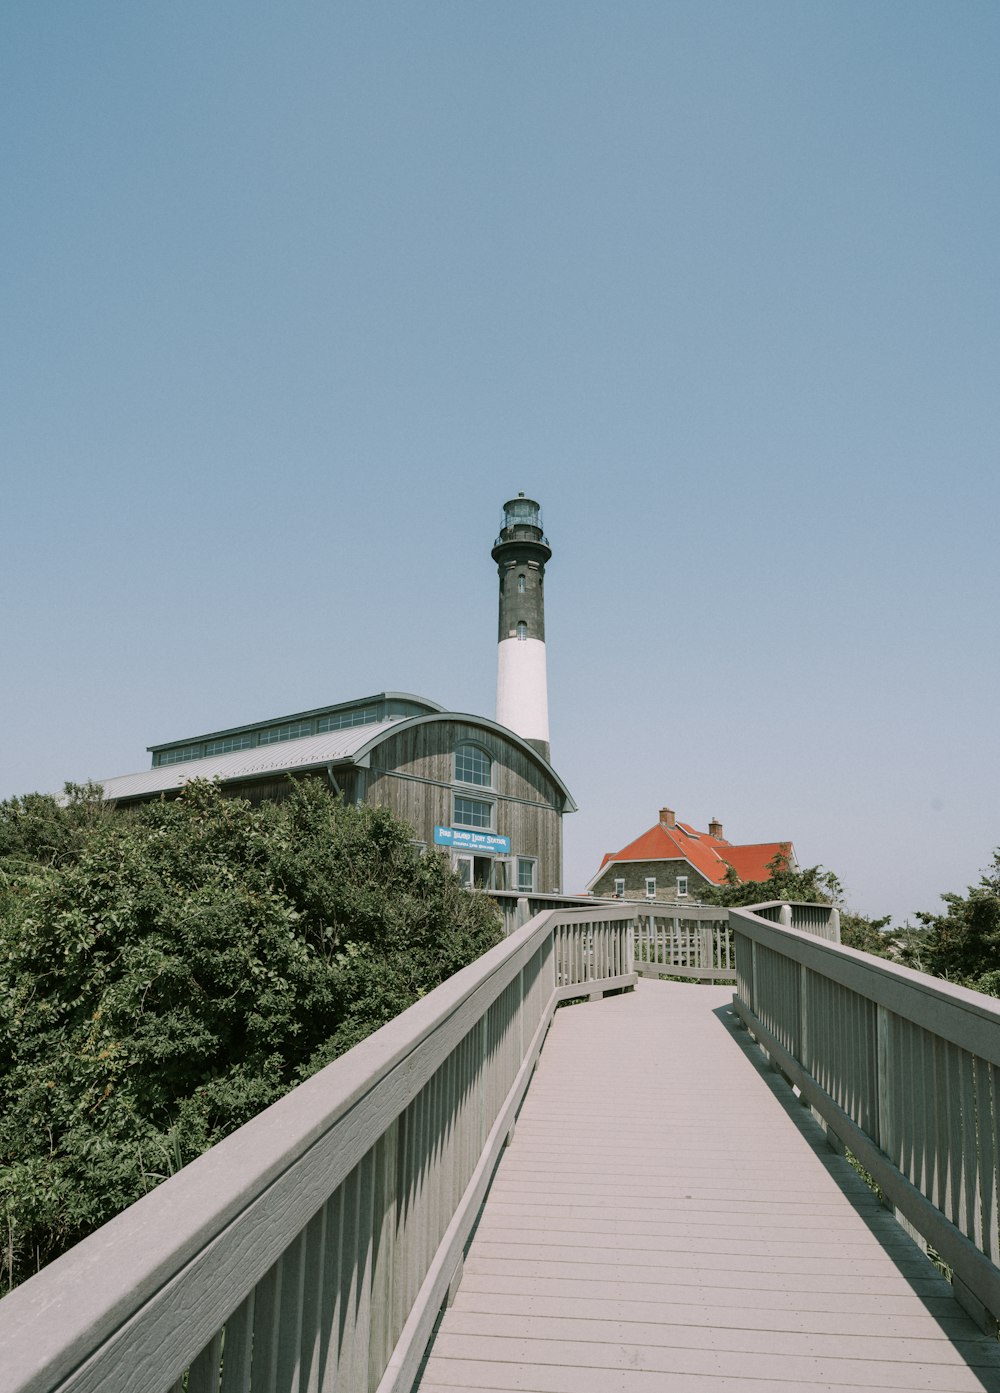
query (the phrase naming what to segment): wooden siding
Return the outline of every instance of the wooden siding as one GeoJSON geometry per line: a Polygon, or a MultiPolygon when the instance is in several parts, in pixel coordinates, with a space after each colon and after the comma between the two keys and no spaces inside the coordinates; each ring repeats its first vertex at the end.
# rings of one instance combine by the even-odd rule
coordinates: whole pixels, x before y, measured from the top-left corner
{"type": "Polygon", "coordinates": [[[452,795],[457,792],[470,796],[496,799],[496,832],[511,839],[511,855],[538,859],[537,890],[562,892],[562,796],[558,787],[526,753],[496,733],[468,724],[450,721],[429,723],[401,731],[380,744],[372,753],[372,766],[363,778],[363,800],[385,805],[413,826],[416,838],[432,845],[435,825],[452,825],[452,795]],[[484,790],[472,784],[454,783],[454,749],[465,742],[483,747],[493,759],[493,788],[484,790]]]}

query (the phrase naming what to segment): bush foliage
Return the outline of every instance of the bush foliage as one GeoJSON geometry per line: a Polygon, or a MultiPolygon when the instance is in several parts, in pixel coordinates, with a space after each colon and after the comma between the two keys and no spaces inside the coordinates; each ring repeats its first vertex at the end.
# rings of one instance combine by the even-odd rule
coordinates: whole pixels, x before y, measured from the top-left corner
{"type": "Polygon", "coordinates": [[[0,1242],[4,1286],[20,1281],[500,940],[498,917],[490,900],[464,892],[441,855],[416,856],[409,829],[384,808],[344,806],[318,782],[294,783],[285,802],[255,808],[203,782],[188,784],[179,798],[113,814],[95,787],[69,788],[66,803],[38,794],[0,804],[0,1180],[4,1219],[0,1242]]]}

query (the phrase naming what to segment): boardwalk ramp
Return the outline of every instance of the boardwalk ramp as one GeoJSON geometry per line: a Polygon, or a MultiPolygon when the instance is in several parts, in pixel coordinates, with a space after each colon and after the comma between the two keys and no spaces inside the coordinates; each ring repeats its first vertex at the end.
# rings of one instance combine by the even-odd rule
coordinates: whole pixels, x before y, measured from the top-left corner
{"type": "Polygon", "coordinates": [[[958,1306],[948,1284],[848,1163],[829,1148],[824,1133],[737,1023],[729,1007],[731,988],[640,980],[635,992],[558,1010],[517,1122],[483,1208],[453,1304],[444,1314],[418,1384],[421,1393],[485,1389],[541,1393],[724,1393],[794,1387],[874,1393],[878,1390],[1000,1390],[1000,1349],[958,1306]]]}

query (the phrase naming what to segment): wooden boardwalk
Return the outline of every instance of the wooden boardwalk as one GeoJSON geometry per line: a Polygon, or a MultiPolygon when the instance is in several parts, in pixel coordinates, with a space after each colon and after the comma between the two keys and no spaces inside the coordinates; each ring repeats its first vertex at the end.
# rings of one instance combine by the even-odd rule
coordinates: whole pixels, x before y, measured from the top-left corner
{"type": "Polygon", "coordinates": [[[874,1393],[884,1390],[1000,1390],[1000,1346],[983,1336],[953,1299],[950,1288],[843,1159],[829,1149],[819,1128],[732,1022],[730,988],[640,981],[636,992],[558,1011],[509,1147],[504,1153],[471,1247],[457,1297],[440,1325],[418,1386],[421,1393],[484,1389],[540,1393],[724,1393],[801,1387],[874,1393]]]}

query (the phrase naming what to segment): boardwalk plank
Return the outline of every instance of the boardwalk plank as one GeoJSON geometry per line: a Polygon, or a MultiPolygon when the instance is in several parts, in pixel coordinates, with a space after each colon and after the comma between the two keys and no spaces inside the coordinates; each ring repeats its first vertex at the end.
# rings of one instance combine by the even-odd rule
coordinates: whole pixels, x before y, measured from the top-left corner
{"type": "MultiPolygon", "coordinates": [[[[670,1393],[763,1393],[771,1389],[791,1390],[806,1386],[814,1393],[842,1393],[846,1387],[853,1393],[884,1393],[885,1384],[880,1383],[812,1381],[806,1384],[795,1372],[786,1378],[781,1370],[773,1370],[760,1380],[746,1378],[672,1372],[667,1386],[662,1376],[650,1371],[614,1369],[586,1369],[532,1364],[497,1363],[468,1359],[434,1361],[428,1368],[426,1379],[420,1386],[420,1393],[453,1393],[457,1390],[490,1390],[494,1393],[662,1393],[668,1388],[670,1393]]],[[[925,1393],[926,1383],[898,1382],[892,1385],[896,1393],[925,1393]]]]}
{"type": "Polygon", "coordinates": [[[833,1303],[828,1295],[822,1304],[800,1307],[784,1304],[776,1310],[772,1301],[752,1306],[734,1304],[733,1293],[715,1290],[716,1304],[699,1303],[682,1288],[675,1286],[673,1298],[651,1297],[647,1293],[613,1296],[605,1291],[599,1296],[527,1294],[520,1292],[470,1290],[464,1283],[455,1303],[456,1312],[529,1317],[547,1316],[590,1321],[616,1321],[639,1324],[658,1321],[665,1328],[681,1325],[696,1328],[726,1328],[843,1335],[890,1336],[909,1340],[930,1339],[940,1341],[942,1330],[955,1340],[969,1336],[968,1321],[952,1318],[936,1319],[917,1302],[911,1314],[894,1314],[884,1306],[874,1309],[871,1297],[853,1309],[833,1303]]]}
{"type": "Polygon", "coordinates": [[[658,1375],[697,1374],[702,1377],[797,1382],[800,1387],[810,1387],[819,1381],[848,1387],[876,1379],[883,1388],[918,1388],[934,1393],[983,1393],[984,1387],[1000,1389],[1000,1373],[994,1381],[983,1371],[963,1366],[939,1365],[923,1359],[900,1362],[890,1359],[814,1356],[784,1351],[777,1342],[765,1353],[625,1344],[604,1344],[574,1340],[452,1334],[441,1331],[435,1342],[435,1350],[427,1366],[431,1377],[438,1377],[441,1366],[453,1359],[556,1366],[581,1371],[592,1369],[645,1372],[658,1375]]]}
{"type": "Polygon", "coordinates": [[[778,1322],[763,1329],[731,1324],[727,1311],[719,1310],[715,1324],[687,1322],[666,1324],[651,1320],[597,1318],[596,1317],[483,1313],[456,1306],[449,1323],[449,1334],[481,1340],[494,1338],[564,1343],[582,1351],[590,1360],[592,1345],[695,1350],[832,1359],[846,1358],[876,1362],[929,1364],[1000,1369],[1000,1357],[978,1339],[951,1341],[925,1328],[923,1338],[877,1334],[853,1334],[847,1342],[841,1333],[791,1329],[778,1322]]]}
{"type": "MultiPolygon", "coordinates": [[[[711,1289],[719,1305],[740,1305],[750,1320],[757,1309],[818,1312],[835,1311],[893,1315],[932,1315],[942,1318],[955,1315],[955,1302],[949,1290],[943,1295],[918,1295],[907,1282],[899,1293],[890,1294],[881,1290],[840,1292],[823,1287],[806,1289],[787,1278],[785,1289],[752,1280],[737,1286],[738,1275],[713,1279],[711,1289]]],[[[665,1284],[646,1281],[638,1283],[599,1277],[591,1280],[552,1276],[544,1278],[474,1270],[467,1267],[458,1299],[479,1293],[492,1294],[502,1299],[509,1295],[522,1295],[525,1300],[564,1297],[626,1303],[656,1303],[661,1307],[708,1308],[703,1291],[694,1283],[665,1284]]],[[[969,1326],[964,1312],[960,1317],[963,1331],[969,1326]]],[[[935,1277],[931,1290],[942,1290],[935,1277]]]]}

